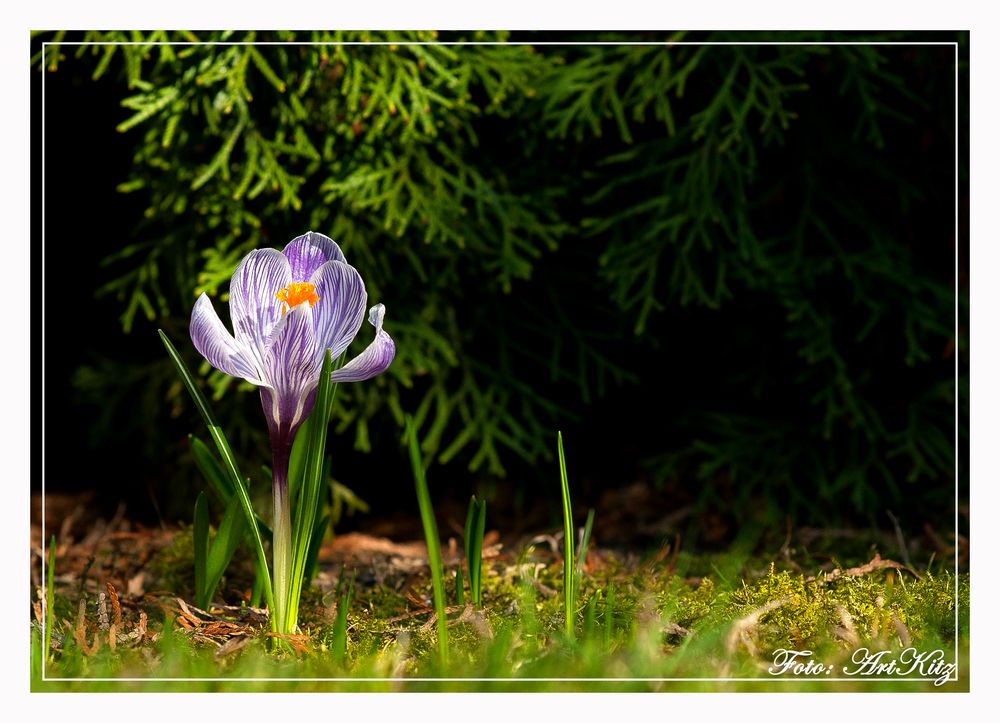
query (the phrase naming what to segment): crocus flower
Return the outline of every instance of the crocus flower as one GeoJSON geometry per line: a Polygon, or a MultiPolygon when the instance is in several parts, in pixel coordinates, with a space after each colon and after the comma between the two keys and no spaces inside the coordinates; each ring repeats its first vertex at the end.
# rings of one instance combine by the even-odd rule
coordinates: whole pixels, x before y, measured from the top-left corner
{"type": "MultiPolygon", "coordinates": [[[[319,374],[327,349],[336,360],[354,340],[363,321],[368,296],[358,270],[347,264],[339,246],[325,235],[310,232],[291,241],[281,252],[274,249],[256,249],[243,258],[232,276],[229,293],[233,335],[224,326],[207,295],[200,295],[191,313],[190,332],[195,347],[215,369],[258,385],[269,429],[273,460],[275,586],[279,602],[284,599],[289,550],[288,463],[295,434],[313,407],[319,374]]],[[[331,374],[331,382],[355,382],[367,380],[386,370],[394,357],[396,345],[383,328],[384,306],[380,303],[369,310],[369,321],[375,328],[375,339],[364,351],[331,374]]]]}
{"type": "MultiPolygon", "coordinates": [[[[347,264],[339,245],[322,234],[310,232],[291,241],[281,252],[271,248],[251,251],[236,268],[230,284],[230,312],[235,334],[229,334],[205,293],[199,297],[192,312],[190,331],[194,346],[217,370],[260,386],[262,403],[273,442],[288,444],[311,410],[320,369],[327,348],[336,360],[356,337],[364,317],[367,294],[358,270],[347,264]]],[[[367,380],[386,370],[394,357],[395,343],[382,328],[385,310],[381,303],[369,309],[369,321],[375,328],[375,339],[362,353],[331,374],[331,382],[355,382],[367,380]]]]}

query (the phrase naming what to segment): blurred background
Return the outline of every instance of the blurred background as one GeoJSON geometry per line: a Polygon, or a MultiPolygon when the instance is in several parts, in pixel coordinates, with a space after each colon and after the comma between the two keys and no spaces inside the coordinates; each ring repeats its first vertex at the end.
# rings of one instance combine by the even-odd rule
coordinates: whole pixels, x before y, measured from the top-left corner
{"type": "MultiPolygon", "coordinates": [[[[269,493],[257,472],[269,456],[257,392],[200,364],[186,330],[195,295],[207,291],[227,324],[226,290],[234,266],[249,249],[282,246],[308,229],[334,237],[366,281],[370,304],[383,302],[398,354],[387,375],[338,390],[333,476],[368,504],[369,512],[340,523],[374,532],[420,525],[401,433],[404,412],[416,416],[439,516],[460,522],[472,492],[490,500],[490,525],[511,532],[560,524],[556,429],[563,430],[576,506],[597,509],[595,534],[651,545],[675,529],[695,548],[729,544],[746,529],[778,531],[797,527],[891,529],[895,516],[905,534],[954,528],[957,424],[962,517],[967,516],[968,314],[966,101],[961,108],[956,240],[955,51],[952,45],[821,45],[832,40],[958,41],[965,58],[968,35],[708,34],[90,32],[38,34],[32,66],[33,118],[39,131],[44,73],[46,490],[86,494],[109,513],[123,500],[131,516],[148,524],[188,521],[200,481],[186,435],[205,432],[156,335],[163,328],[203,379],[231,441],[262,497],[269,493]],[[809,45],[677,45],[675,41],[820,41],[809,45]],[[413,45],[436,40],[508,41],[499,45],[413,45]],[[657,42],[653,45],[587,45],[594,40],[657,42]],[[209,44],[205,41],[266,41],[271,45],[209,44]],[[71,41],[131,43],[76,46],[71,41]]],[[[40,271],[41,234],[36,222],[32,238],[35,272],[40,271]]],[[[366,323],[353,350],[372,339],[366,323]]],[[[32,134],[39,163],[41,131],[32,134]]]]}

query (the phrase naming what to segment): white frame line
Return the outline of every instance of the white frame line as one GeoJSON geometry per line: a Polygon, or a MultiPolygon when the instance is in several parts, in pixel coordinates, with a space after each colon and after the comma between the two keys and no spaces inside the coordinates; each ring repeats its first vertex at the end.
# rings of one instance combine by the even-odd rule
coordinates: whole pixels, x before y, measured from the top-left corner
{"type": "MultiPolygon", "coordinates": [[[[954,436],[954,505],[955,543],[954,547],[955,641],[954,677],[949,682],[959,682],[959,511],[959,394],[958,385],[959,363],[959,169],[959,47],[958,41],[838,41],[820,42],[798,41],[606,41],[584,42],[557,41],[517,42],[481,41],[458,42],[414,41],[348,41],[327,43],[298,41],[285,42],[275,41],[158,41],[154,42],[74,41],[56,43],[46,41],[42,43],[41,140],[42,177],[41,220],[42,238],[41,259],[43,292],[41,296],[42,322],[41,360],[42,434],[41,446],[42,492],[41,512],[42,586],[46,588],[47,548],[45,518],[45,295],[45,59],[47,46],[172,45],[185,46],[207,45],[212,46],[274,45],[289,46],[325,45],[338,46],[430,45],[465,46],[721,46],[953,46],[954,52],[955,85],[954,94],[955,142],[954,177],[954,258],[955,379],[954,402],[955,419],[954,436]]],[[[202,678],[46,677],[46,660],[43,652],[41,681],[190,682],[194,681],[267,682],[315,681],[320,682],[591,682],[688,682],[817,681],[840,682],[873,681],[936,681],[938,678],[885,677],[833,678],[812,677],[730,678],[420,678],[394,677],[362,678],[202,678]]],[[[44,638],[49,613],[47,609],[42,628],[44,638]]]]}

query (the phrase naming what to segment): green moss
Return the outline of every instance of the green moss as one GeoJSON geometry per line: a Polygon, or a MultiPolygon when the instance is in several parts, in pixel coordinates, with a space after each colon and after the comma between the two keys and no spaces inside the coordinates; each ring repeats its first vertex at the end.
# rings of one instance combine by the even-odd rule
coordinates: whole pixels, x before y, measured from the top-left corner
{"type": "Polygon", "coordinates": [[[698,586],[680,594],[676,602],[676,623],[688,629],[712,613],[713,607],[719,602],[715,583],[711,578],[703,578],[698,586]]]}
{"type": "Polygon", "coordinates": [[[194,542],[193,531],[191,527],[182,523],[180,529],[174,536],[170,543],[161,549],[154,555],[149,564],[149,569],[158,580],[158,586],[164,589],[174,591],[183,596],[193,596],[194,584],[194,542]]]}
{"type": "MultiPolygon", "coordinates": [[[[130,677],[366,677],[579,678],[750,677],[760,675],[761,665],[776,648],[810,649],[825,663],[845,662],[855,648],[900,649],[906,639],[916,648],[954,650],[955,578],[947,569],[926,574],[919,580],[892,570],[827,581],[815,570],[806,574],[738,556],[728,562],[715,557],[705,566],[725,570],[693,582],[686,576],[613,562],[582,578],[576,641],[564,636],[560,565],[528,553],[515,565],[493,569],[484,579],[484,604],[478,620],[452,613],[449,630],[452,652],[449,669],[441,670],[436,655],[436,634],[428,612],[416,611],[408,597],[430,600],[430,582],[421,578],[403,592],[390,585],[356,586],[348,616],[346,657],[338,663],[332,654],[334,596],[312,587],[303,597],[303,627],[310,635],[308,653],[274,656],[264,636],[220,662],[214,660],[215,648],[195,643],[187,630],[165,631],[159,621],[151,622],[151,631],[162,634],[156,642],[112,651],[106,646],[89,658],[68,635],[51,665],[60,676],[89,678],[107,675],[130,677]],[[784,603],[759,616],[746,633],[754,645],[728,648],[734,625],[777,600],[784,603]],[[743,570],[743,579],[733,579],[733,570],[743,570]]],[[[958,578],[959,654],[964,657],[968,638],[969,577],[958,578]]],[[[181,534],[160,557],[160,564],[184,565],[190,550],[190,534],[181,534]]],[[[365,689],[391,689],[400,683],[365,683],[365,689]]],[[[88,610],[88,640],[93,640],[96,621],[88,610]]],[[[927,689],[931,684],[903,683],[899,689],[927,689]]],[[[803,689],[804,683],[792,683],[790,689],[803,689]]]]}

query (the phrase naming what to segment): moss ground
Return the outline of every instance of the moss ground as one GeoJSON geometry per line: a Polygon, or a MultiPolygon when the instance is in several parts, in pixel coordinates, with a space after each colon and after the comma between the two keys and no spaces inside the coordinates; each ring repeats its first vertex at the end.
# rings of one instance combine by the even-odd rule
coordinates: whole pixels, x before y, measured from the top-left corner
{"type": "MultiPolygon", "coordinates": [[[[492,690],[613,691],[712,690],[947,691],[968,690],[969,578],[933,561],[919,571],[873,556],[809,566],[786,555],[778,561],[733,551],[711,555],[652,555],[645,559],[631,553],[592,549],[579,588],[575,639],[565,636],[561,560],[548,549],[526,546],[513,554],[493,557],[486,565],[483,607],[455,606],[455,578],[448,580],[450,659],[441,661],[431,611],[430,577],[420,566],[387,564],[374,576],[357,567],[343,576],[329,566],[304,597],[301,621],[303,635],[278,652],[262,618],[249,607],[221,606],[209,611],[184,611],[173,594],[148,594],[131,602],[123,595],[118,626],[109,601],[56,584],[52,653],[41,680],[42,630],[36,619],[32,624],[32,686],[34,690],[108,691],[127,690],[492,690]],[[337,628],[337,606],[349,573],[355,578],[344,640],[337,628]],[[809,651],[796,661],[816,665],[773,675],[779,650],[809,651]],[[861,650],[882,657],[864,667],[861,650]],[[957,681],[937,682],[955,675],[949,665],[958,662],[957,681]]],[[[184,595],[190,546],[183,531],[150,564],[162,583],[184,595]]]]}

